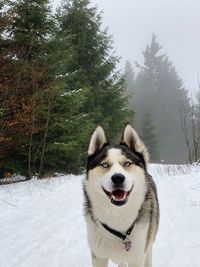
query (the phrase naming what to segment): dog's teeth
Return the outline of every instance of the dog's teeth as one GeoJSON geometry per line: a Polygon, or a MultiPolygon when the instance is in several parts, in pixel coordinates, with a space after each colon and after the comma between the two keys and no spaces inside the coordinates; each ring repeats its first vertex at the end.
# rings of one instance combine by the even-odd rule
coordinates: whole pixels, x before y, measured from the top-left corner
{"type": "Polygon", "coordinates": [[[112,194],[112,198],[116,201],[123,201],[126,197],[127,196],[123,196],[123,198],[118,198],[113,195],[112,194]]]}
{"type": "Polygon", "coordinates": [[[115,200],[117,200],[115,196],[113,194],[112,198],[115,200]]]}

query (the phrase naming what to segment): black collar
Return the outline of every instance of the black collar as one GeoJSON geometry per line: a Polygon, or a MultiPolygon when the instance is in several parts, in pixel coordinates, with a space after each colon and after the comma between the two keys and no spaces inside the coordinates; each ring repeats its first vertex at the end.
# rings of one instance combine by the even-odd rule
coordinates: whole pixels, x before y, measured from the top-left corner
{"type": "Polygon", "coordinates": [[[127,237],[130,236],[131,233],[135,225],[136,221],[137,220],[135,220],[130,227],[126,232],[126,234],[124,234],[120,232],[117,232],[119,231],[113,229],[106,225],[107,224],[101,223],[101,224],[105,229],[114,235],[122,239],[123,241],[126,240],[127,237]]]}

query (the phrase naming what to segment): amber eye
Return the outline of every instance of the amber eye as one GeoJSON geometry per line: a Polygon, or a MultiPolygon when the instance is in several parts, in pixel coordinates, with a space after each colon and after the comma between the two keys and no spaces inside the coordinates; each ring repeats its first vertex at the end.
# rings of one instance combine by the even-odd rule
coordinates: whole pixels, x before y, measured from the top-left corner
{"type": "Polygon", "coordinates": [[[103,164],[102,162],[100,166],[104,168],[109,168],[109,164],[107,162],[103,162],[103,164]]]}
{"type": "Polygon", "coordinates": [[[125,161],[124,164],[125,167],[128,167],[133,163],[129,161],[125,161]]]}

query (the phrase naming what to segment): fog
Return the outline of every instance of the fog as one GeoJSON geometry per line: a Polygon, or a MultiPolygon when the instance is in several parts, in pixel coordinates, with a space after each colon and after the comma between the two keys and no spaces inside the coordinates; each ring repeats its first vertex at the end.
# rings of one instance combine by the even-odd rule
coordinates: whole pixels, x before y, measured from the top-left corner
{"type": "MultiPolygon", "coordinates": [[[[113,34],[114,43],[114,47],[118,55],[121,56],[121,61],[118,68],[124,68],[124,63],[128,58],[133,65],[135,61],[142,62],[142,52],[150,41],[152,33],[155,33],[159,41],[163,46],[163,52],[167,54],[175,66],[187,89],[193,94],[198,88],[198,84],[197,73],[200,68],[200,58],[199,54],[200,50],[200,35],[199,33],[200,17],[199,13],[200,9],[200,0],[194,0],[126,0],[122,1],[116,0],[91,0],[92,5],[97,5],[99,11],[103,10],[103,24],[105,27],[109,27],[109,33],[113,34]]],[[[61,1],[55,0],[56,5],[61,1]]]]}

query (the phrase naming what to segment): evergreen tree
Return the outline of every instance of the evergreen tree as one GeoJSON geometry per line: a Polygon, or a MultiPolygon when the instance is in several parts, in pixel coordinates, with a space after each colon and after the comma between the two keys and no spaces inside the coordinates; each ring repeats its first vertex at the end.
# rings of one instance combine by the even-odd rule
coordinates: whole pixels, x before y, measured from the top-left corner
{"type": "Polygon", "coordinates": [[[166,162],[180,162],[186,160],[186,149],[182,132],[180,118],[180,106],[181,100],[186,98],[186,92],[180,79],[174,67],[165,54],[161,54],[161,46],[156,40],[155,34],[154,36],[153,34],[151,44],[146,49],[143,54],[144,56],[144,64],[141,66],[138,65],[139,71],[135,81],[134,102],[134,106],[136,110],[136,122],[140,129],[142,128],[142,120],[144,119],[146,110],[150,112],[153,123],[154,123],[159,145],[160,157],[166,162]]]}
{"type": "Polygon", "coordinates": [[[131,114],[126,107],[126,100],[123,95],[124,81],[114,70],[118,59],[112,55],[111,48],[112,42],[106,31],[101,31],[101,15],[97,13],[97,8],[90,7],[90,2],[86,0],[74,0],[70,1],[63,1],[61,6],[57,11],[56,17],[58,22],[58,36],[63,42],[63,48],[70,51],[70,57],[63,56],[63,60],[61,65],[60,74],[64,79],[64,84],[61,97],[57,103],[55,112],[57,119],[50,126],[49,144],[46,155],[46,165],[55,167],[60,165],[60,170],[67,170],[75,173],[80,172],[81,168],[85,166],[85,159],[90,135],[96,125],[100,124],[110,131],[110,136],[115,136],[121,128],[124,121],[131,114]]]}
{"type": "Polygon", "coordinates": [[[124,92],[124,81],[115,70],[118,59],[112,52],[112,41],[106,30],[101,30],[101,14],[98,14],[96,7],[91,7],[88,0],[67,0],[63,2],[62,6],[58,12],[58,17],[62,33],[71,37],[72,56],[73,60],[66,70],[70,74],[69,77],[70,86],[71,90],[77,90],[81,88],[86,91],[87,98],[82,111],[84,113],[91,119],[94,125],[101,124],[105,127],[111,136],[113,136],[121,130],[122,125],[130,114],[127,109],[126,104],[126,99],[123,94],[124,92]]]}
{"type": "Polygon", "coordinates": [[[124,75],[125,75],[126,88],[126,92],[128,96],[128,101],[130,109],[131,108],[133,107],[134,91],[134,79],[135,77],[133,69],[131,64],[128,60],[125,65],[125,71],[124,75]]]}
{"type": "Polygon", "coordinates": [[[55,80],[55,67],[57,56],[55,44],[53,41],[53,33],[55,25],[51,13],[51,9],[48,0],[10,1],[7,12],[10,16],[9,22],[4,30],[4,38],[8,44],[4,58],[8,61],[5,66],[11,66],[9,76],[2,85],[2,89],[6,95],[7,100],[4,115],[0,121],[4,126],[4,133],[9,139],[10,155],[9,159],[5,165],[15,171],[25,172],[30,177],[32,173],[32,166],[34,161],[37,161],[37,170],[42,161],[45,142],[47,125],[49,120],[49,114],[57,94],[57,89],[59,85],[59,79],[55,80]]]}
{"type": "Polygon", "coordinates": [[[144,117],[142,121],[142,126],[141,135],[143,140],[149,151],[151,161],[156,162],[157,162],[160,160],[159,153],[159,147],[157,137],[156,129],[153,121],[149,112],[145,112],[144,115],[144,117]]]}
{"type": "Polygon", "coordinates": [[[8,82],[9,80],[12,76],[12,65],[11,61],[7,56],[8,52],[9,40],[6,38],[5,33],[6,35],[6,30],[10,22],[10,13],[8,13],[8,7],[6,3],[6,1],[1,1],[0,4],[0,169],[3,168],[7,161],[9,157],[10,151],[12,146],[11,144],[11,140],[9,136],[5,131],[5,122],[3,122],[3,119],[6,115],[9,100],[7,96],[8,94],[8,82]]]}

